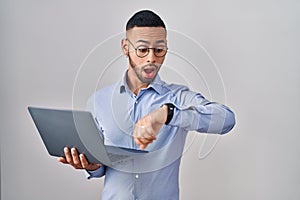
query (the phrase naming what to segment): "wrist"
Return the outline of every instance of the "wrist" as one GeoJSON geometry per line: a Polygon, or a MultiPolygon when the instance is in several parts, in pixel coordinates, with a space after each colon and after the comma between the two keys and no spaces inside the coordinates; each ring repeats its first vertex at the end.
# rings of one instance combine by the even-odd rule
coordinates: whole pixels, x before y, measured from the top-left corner
{"type": "Polygon", "coordinates": [[[167,106],[166,105],[162,105],[161,107],[160,105],[160,108],[150,114],[151,119],[152,123],[165,124],[166,120],[167,120],[168,110],[167,106]]]}
{"type": "Polygon", "coordinates": [[[168,114],[168,106],[164,104],[164,105],[161,106],[162,113],[161,117],[162,115],[161,121],[162,125],[163,123],[164,125],[167,120],[168,114]]]}

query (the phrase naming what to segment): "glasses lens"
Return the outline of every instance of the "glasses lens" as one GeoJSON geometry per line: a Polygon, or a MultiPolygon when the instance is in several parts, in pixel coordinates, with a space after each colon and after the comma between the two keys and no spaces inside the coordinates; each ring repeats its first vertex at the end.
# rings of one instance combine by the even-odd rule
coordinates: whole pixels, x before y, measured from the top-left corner
{"type": "Polygon", "coordinates": [[[137,56],[141,57],[145,57],[148,53],[149,52],[148,48],[140,47],[136,49],[136,52],[137,56]]]}
{"type": "Polygon", "coordinates": [[[167,52],[167,48],[151,48],[144,47],[140,47],[136,49],[136,54],[137,56],[142,58],[143,57],[147,56],[149,53],[150,49],[152,49],[154,52],[155,56],[160,57],[166,56],[165,55],[167,52]]]}
{"type": "Polygon", "coordinates": [[[162,48],[155,48],[154,50],[154,54],[158,57],[162,57],[166,54],[167,50],[168,49],[162,48]]]}

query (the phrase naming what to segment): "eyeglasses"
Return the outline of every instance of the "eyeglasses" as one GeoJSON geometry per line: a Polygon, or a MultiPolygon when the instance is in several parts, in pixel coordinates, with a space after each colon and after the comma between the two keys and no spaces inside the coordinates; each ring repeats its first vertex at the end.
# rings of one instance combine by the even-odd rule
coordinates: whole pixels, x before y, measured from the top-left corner
{"type": "Polygon", "coordinates": [[[154,53],[155,56],[158,57],[162,57],[166,55],[168,48],[166,47],[151,48],[147,47],[142,47],[144,46],[138,47],[136,48],[129,39],[126,39],[133,47],[135,50],[135,52],[138,57],[142,58],[148,55],[150,51],[150,49],[152,49],[154,53]]]}

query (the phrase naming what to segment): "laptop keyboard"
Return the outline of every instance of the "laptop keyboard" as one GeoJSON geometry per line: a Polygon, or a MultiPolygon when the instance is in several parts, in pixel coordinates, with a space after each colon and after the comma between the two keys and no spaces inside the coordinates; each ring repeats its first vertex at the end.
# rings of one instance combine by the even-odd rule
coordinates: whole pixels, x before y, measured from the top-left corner
{"type": "Polygon", "coordinates": [[[131,156],[125,155],[116,154],[110,153],[109,152],[107,153],[109,158],[111,161],[112,162],[118,161],[124,159],[128,158],[129,157],[131,156]]]}

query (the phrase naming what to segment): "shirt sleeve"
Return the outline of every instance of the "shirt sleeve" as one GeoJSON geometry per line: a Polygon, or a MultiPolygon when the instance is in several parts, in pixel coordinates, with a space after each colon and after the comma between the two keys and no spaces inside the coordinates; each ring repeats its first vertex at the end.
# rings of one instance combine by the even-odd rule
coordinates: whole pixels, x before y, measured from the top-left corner
{"type": "Polygon", "coordinates": [[[90,171],[91,170],[86,170],[87,177],[88,179],[95,178],[99,178],[105,175],[106,167],[107,166],[102,165],[101,167],[96,170],[90,171]]]}
{"type": "Polygon", "coordinates": [[[235,116],[233,112],[226,106],[215,102],[211,102],[204,98],[201,94],[190,91],[188,88],[181,88],[181,90],[177,90],[174,101],[169,103],[173,103],[175,107],[173,117],[169,125],[178,127],[183,128],[189,131],[194,130],[199,132],[208,133],[224,134],[230,131],[234,127],[235,123],[235,116]]]}

